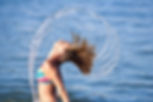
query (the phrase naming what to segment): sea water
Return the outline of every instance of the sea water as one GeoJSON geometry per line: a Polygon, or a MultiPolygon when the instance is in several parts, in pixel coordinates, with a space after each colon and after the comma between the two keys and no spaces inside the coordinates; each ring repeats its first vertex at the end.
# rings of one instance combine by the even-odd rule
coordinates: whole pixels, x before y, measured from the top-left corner
{"type": "Polygon", "coordinates": [[[91,75],[87,76],[83,76],[76,67],[71,63],[65,63],[62,67],[62,72],[65,84],[70,96],[71,102],[139,102],[152,102],[153,88],[153,71],[152,73],[153,65],[152,61],[153,59],[153,28],[153,15],[151,11],[153,10],[153,2],[151,1],[140,0],[139,2],[130,0],[126,1],[117,0],[117,1],[109,0],[111,1],[74,1],[76,2],[68,1],[59,1],[61,2],[47,0],[41,1],[20,1],[16,0],[12,1],[2,0],[0,2],[0,23],[0,43],[1,47],[0,54],[0,64],[1,68],[0,73],[0,102],[23,102],[32,101],[32,99],[37,100],[37,90],[36,85],[37,85],[34,73],[44,60],[51,48],[53,43],[62,38],[71,41],[71,32],[75,32],[87,39],[91,43],[95,45],[97,54],[91,75]],[[29,77],[30,79],[30,86],[29,83],[29,77]]]}

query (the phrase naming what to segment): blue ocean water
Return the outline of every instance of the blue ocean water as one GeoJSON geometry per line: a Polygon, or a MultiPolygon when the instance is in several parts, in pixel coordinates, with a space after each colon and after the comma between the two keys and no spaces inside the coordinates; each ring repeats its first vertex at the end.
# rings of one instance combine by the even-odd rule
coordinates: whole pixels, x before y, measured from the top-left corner
{"type": "MultiPolygon", "coordinates": [[[[118,62],[113,71],[109,75],[105,76],[98,76],[90,77],[81,75],[78,70],[72,71],[68,67],[65,72],[63,67],[63,70],[64,81],[72,102],[153,102],[153,45],[153,0],[141,0],[137,1],[129,0],[98,0],[83,0],[85,1],[79,0],[74,1],[62,0],[11,0],[0,0],[0,47],[1,45],[0,54],[0,102],[31,102],[31,93],[28,81],[28,65],[30,49],[29,48],[34,37],[40,26],[48,17],[53,15],[57,12],[64,9],[64,8],[71,9],[74,7],[83,7],[93,11],[98,15],[104,18],[111,28],[113,28],[119,38],[120,50],[119,58],[118,62]],[[88,81],[83,80],[85,76],[88,81]]],[[[44,59],[47,51],[43,48],[49,49],[49,43],[44,41],[40,45],[42,49],[38,54],[36,58],[36,68],[40,65],[44,59]]],[[[60,23],[57,21],[59,25],[53,26],[56,30],[53,32],[58,33],[58,27],[63,26],[63,22],[60,23]]],[[[85,20],[93,21],[90,17],[82,16],[84,14],[80,14],[75,17],[85,17],[84,21],[85,20]]],[[[106,39],[96,37],[98,38],[92,41],[96,44],[106,39]]],[[[104,30],[98,27],[98,23],[92,23],[97,28],[98,32],[104,32],[104,30]]],[[[80,23],[75,22],[68,26],[73,26],[80,23]]],[[[48,41],[50,36],[47,34],[45,40],[48,41]]],[[[89,34],[85,34],[84,36],[93,37],[89,34]]],[[[71,64],[66,64],[64,67],[68,66],[71,64]]],[[[96,65],[97,69],[100,66],[96,65]]],[[[112,42],[109,46],[113,45],[112,42]]],[[[114,40],[114,37],[110,38],[114,40]]],[[[55,40],[56,37],[52,39],[55,40]]],[[[114,57],[113,55],[110,56],[114,57]]]]}

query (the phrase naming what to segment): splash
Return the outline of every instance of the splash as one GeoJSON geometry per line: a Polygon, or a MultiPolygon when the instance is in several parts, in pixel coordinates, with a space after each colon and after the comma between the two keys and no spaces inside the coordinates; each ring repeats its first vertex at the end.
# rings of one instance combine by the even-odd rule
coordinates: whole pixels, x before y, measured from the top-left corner
{"type": "MultiPolygon", "coordinates": [[[[82,36],[86,38],[94,45],[96,45],[96,49],[97,55],[94,64],[93,73],[89,76],[92,77],[102,77],[107,75],[113,71],[116,66],[119,59],[120,49],[119,39],[117,33],[116,35],[115,31],[107,22],[103,17],[98,15],[89,9],[88,9],[77,7],[69,9],[64,9],[57,12],[52,16],[48,17],[41,25],[32,40],[32,43],[30,47],[29,62],[29,81],[32,93],[33,102],[38,102],[38,98],[36,88],[35,90],[34,77],[34,72],[37,55],[38,51],[40,47],[40,44],[44,43],[43,41],[45,38],[45,42],[48,43],[47,41],[51,41],[50,43],[52,43],[62,38],[68,40],[69,40],[71,36],[70,31],[76,32],[82,36]]],[[[46,46],[49,47],[50,45],[46,46]]]]}

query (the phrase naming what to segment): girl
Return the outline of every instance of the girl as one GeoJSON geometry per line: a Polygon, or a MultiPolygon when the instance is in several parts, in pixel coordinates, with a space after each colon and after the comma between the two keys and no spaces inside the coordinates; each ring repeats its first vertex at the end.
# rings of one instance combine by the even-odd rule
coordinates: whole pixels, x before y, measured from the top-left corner
{"type": "Polygon", "coordinates": [[[60,67],[62,63],[69,61],[70,61],[76,64],[81,71],[85,74],[88,74],[91,70],[91,68],[94,56],[94,50],[93,46],[89,45],[85,39],[82,39],[78,36],[74,36],[74,38],[73,42],[70,43],[66,41],[61,40],[55,43],[53,47],[51,52],[48,57],[41,66],[38,70],[37,74],[38,82],[39,97],[41,102],[56,102],[57,97],[56,94],[56,89],[58,93],[58,94],[62,101],[63,102],[70,102],[68,95],[63,83],[62,78],[60,71],[60,67]]]}

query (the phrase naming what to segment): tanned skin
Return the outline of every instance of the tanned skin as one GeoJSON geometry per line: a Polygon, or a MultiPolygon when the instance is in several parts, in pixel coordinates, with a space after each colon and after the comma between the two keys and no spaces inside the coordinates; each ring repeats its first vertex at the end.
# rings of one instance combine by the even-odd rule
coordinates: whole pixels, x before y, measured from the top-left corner
{"type": "Polygon", "coordinates": [[[55,43],[53,48],[50,54],[46,60],[44,62],[41,67],[47,78],[48,78],[54,83],[52,84],[40,84],[42,83],[38,84],[38,86],[40,102],[56,102],[57,98],[57,96],[56,91],[57,91],[60,98],[61,98],[62,102],[70,102],[69,99],[67,92],[64,86],[64,84],[62,80],[62,77],[60,71],[60,65],[65,62],[62,59],[62,57],[65,53],[68,48],[69,48],[70,44],[68,42],[62,41],[57,41],[59,42],[55,43]]]}

